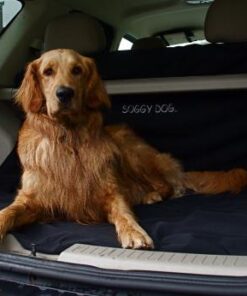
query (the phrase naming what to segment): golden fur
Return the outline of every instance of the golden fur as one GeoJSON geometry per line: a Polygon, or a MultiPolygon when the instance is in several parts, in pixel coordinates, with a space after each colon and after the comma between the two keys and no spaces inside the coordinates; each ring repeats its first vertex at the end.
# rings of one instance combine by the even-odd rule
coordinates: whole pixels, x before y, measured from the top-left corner
{"type": "Polygon", "coordinates": [[[101,107],[110,107],[110,102],[102,82],[98,75],[94,62],[90,59],[82,56],[71,50],[64,50],[60,49],[47,52],[40,58],[29,64],[24,79],[16,97],[17,102],[21,104],[26,113],[26,119],[20,132],[19,137],[18,153],[23,167],[22,184],[14,202],[0,212],[0,233],[2,237],[10,230],[28,223],[58,219],[63,219],[80,223],[98,223],[106,220],[115,225],[119,240],[123,248],[153,248],[153,241],[148,235],[138,224],[132,211],[132,207],[137,204],[149,204],[160,201],[169,197],[177,197],[182,195],[186,187],[202,193],[217,193],[227,191],[240,191],[247,183],[247,174],[245,170],[237,169],[227,172],[196,172],[184,173],[179,162],[167,154],[161,154],[135,135],[127,126],[114,126],[104,127],[102,122],[101,107]],[[74,95],[69,105],[62,105],[56,95],[56,89],[61,86],[71,87],[74,91],[74,95]]]}

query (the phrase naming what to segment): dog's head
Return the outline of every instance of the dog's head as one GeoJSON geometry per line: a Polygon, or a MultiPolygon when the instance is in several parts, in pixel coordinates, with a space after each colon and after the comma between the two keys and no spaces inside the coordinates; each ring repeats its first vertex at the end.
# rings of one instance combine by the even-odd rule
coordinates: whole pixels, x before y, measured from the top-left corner
{"type": "Polygon", "coordinates": [[[38,59],[28,65],[23,81],[16,95],[17,102],[21,104],[25,112],[40,113],[45,113],[50,117],[54,119],[60,119],[66,117],[71,117],[92,110],[100,109],[102,107],[110,107],[110,102],[104,86],[98,74],[95,63],[92,59],[82,56],[72,50],[62,49],[53,50],[44,54],[38,59]]]}

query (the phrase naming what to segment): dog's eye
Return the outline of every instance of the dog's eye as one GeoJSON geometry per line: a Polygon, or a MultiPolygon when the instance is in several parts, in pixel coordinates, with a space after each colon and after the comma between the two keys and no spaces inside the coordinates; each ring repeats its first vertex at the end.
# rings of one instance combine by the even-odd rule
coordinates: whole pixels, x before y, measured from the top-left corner
{"type": "Polygon", "coordinates": [[[77,75],[81,74],[82,72],[82,71],[81,67],[77,66],[74,66],[72,69],[72,74],[77,75]]]}
{"type": "Polygon", "coordinates": [[[44,70],[43,74],[46,76],[51,76],[53,73],[53,69],[52,68],[48,68],[44,70]]]}

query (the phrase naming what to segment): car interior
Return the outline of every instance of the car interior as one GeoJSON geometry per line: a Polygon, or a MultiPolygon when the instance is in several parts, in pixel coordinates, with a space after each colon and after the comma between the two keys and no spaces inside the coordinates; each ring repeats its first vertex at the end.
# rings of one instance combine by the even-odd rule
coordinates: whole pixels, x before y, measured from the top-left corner
{"type": "MultiPolygon", "coordinates": [[[[104,112],[105,124],[125,123],[158,150],[170,153],[180,161],[186,171],[228,170],[234,168],[247,168],[247,123],[246,119],[247,95],[247,34],[246,1],[217,0],[213,1],[173,0],[99,0],[23,0],[21,9],[0,35],[0,209],[4,208],[13,201],[20,182],[21,168],[16,150],[19,129],[24,119],[24,114],[16,105],[13,98],[23,78],[26,65],[43,53],[53,49],[68,48],[95,59],[96,64],[112,102],[112,109],[104,112]],[[131,44],[130,48],[120,50],[119,46],[123,38],[131,44]]],[[[155,278],[155,272],[218,276],[247,276],[247,235],[244,228],[247,223],[247,190],[235,194],[201,195],[187,191],[183,197],[149,205],[138,205],[135,210],[139,223],[154,240],[155,250],[121,250],[113,225],[107,224],[85,225],[63,221],[47,223],[35,223],[13,231],[0,244],[1,253],[34,257],[38,259],[92,266],[103,269],[127,271],[131,270],[151,272],[155,278]]]]}

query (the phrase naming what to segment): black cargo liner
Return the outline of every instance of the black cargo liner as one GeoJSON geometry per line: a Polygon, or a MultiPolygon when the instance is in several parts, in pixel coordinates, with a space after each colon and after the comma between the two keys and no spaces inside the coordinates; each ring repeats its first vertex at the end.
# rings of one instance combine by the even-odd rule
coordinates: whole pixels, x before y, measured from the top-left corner
{"type": "MultiPolygon", "coordinates": [[[[230,169],[234,167],[247,167],[247,129],[246,110],[247,104],[246,91],[232,91],[230,92],[210,92],[175,94],[167,94],[124,96],[116,96],[112,99],[113,105],[112,111],[104,115],[107,123],[126,123],[151,144],[160,150],[171,153],[181,161],[186,170],[207,170],[230,169]],[[126,111],[129,106],[129,112],[126,111]]],[[[154,240],[157,250],[177,252],[237,255],[247,255],[247,236],[245,232],[245,226],[247,222],[247,192],[245,191],[237,195],[225,194],[214,196],[201,196],[190,194],[178,200],[172,200],[153,205],[139,206],[134,209],[140,222],[154,240]]],[[[37,223],[27,226],[20,230],[13,232],[15,236],[25,248],[30,249],[34,243],[38,252],[57,254],[75,243],[119,247],[116,237],[114,226],[106,223],[82,226],[75,223],[63,222],[55,222],[48,224],[37,223]]],[[[13,198],[19,181],[20,170],[14,150],[0,170],[1,207],[6,206],[13,198]]]]}
{"type": "Polygon", "coordinates": [[[235,43],[231,44],[219,44],[197,45],[193,45],[182,47],[176,47],[160,49],[146,50],[130,50],[105,53],[95,57],[101,77],[105,80],[130,79],[139,78],[170,77],[201,76],[207,75],[234,74],[247,73],[247,61],[246,57],[247,47],[247,43],[235,43]]]}

